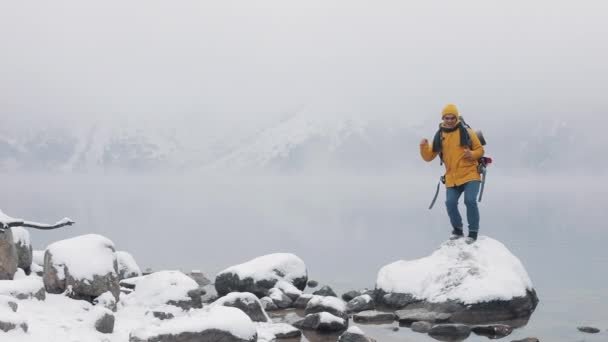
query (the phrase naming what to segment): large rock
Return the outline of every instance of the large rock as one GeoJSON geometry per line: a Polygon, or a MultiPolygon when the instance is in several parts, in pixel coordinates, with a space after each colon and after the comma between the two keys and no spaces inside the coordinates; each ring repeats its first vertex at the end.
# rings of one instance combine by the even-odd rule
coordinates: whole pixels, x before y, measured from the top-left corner
{"type": "Polygon", "coordinates": [[[179,271],[161,271],[133,279],[134,291],[125,296],[121,300],[124,305],[136,305],[151,308],[166,305],[170,305],[179,307],[185,310],[202,307],[202,301],[201,297],[203,293],[196,281],[179,271]]]}
{"type": "Polygon", "coordinates": [[[18,256],[17,249],[15,245],[13,236],[12,229],[5,229],[7,230],[0,229],[0,280],[12,280],[17,270],[18,264],[18,256]]]}
{"type": "Polygon", "coordinates": [[[90,302],[105,292],[110,291],[117,300],[120,292],[117,269],[117,262],[113,243],[108,239],[102,236],[94,234],[90,234],[56,242],[47,247],[45,254],[43,279],[46,290],[50,293],[62,293],[69,289],[66,293],[72,298],[86,300],[90,302]],[[82,257],[82,252],[86,251],[86,258],[82,257]]]}
{"type": "Polygon", "coordinates": [[[240,310],[235,308],[220,306],[212,306],[209,308],[191,310],[188,315],[177,317],[170,320],[165,320],[151,323],[133,331],[130,335],[129,342],[183,342],[206,341],[237,342],[253,342],[257,341],[257,332],[255,324],[251,321],[247,315],[240,310]]]}
{"type": "Polygon", "coordinates": [[[13,231],[13,236],[18,256],[18,267],[24,270],[26,274],[30,274],[33,256],[33,251],[30,239],[30,235],[28,231],[24,228],[20,227],[14,227],[10,229],[13,231]]]}
{"type": "Polygon", "coordinates": [[[376,284],[378,304],[394,308],[398,302],[404,304],[399,308],[422,308],[433,313],[450,313],[449,323],[484,324],[499,321],[514,321],[525,322],[530,316],[538,303],[538,299],[526,270],[518,259],[500,242],[485,236],[481,236],[473,245],[466,244],[463,239],[446,242],[430,256],[412,261],[398,261],[383,267],[379,272],[376,284]]]}
{"type": "Polygon", "coordinates": [[[263,256],[256,258],[244,263],[230,267],[222,271],[216,276],[215,283],[216,290],[221,297],[231,292],[249,292],[253,293],[260,298],[268,295],[268,291],[276,285],[279,281],[283,280],[294,285],[297,289],[302,290],[305,288],[308,278],[305,264],[300,258],[292,254],[286,253],[277,253],[263,256]]]}
{"type": "Polygon", "coordinates": [[[231,293],[227,295],[216,300],[213,304],[237,308],[241,310],[249,316],[252,321],[257,322],[269,322],[270,319],[264,310],[261,302],[254,294],[250,293],[231,293]]]}
{"type": "Polygon", "coordinates": [[[117,264],[117,268],[119,280],[127,279],[129,278],[138,277],[142,275],[142,273],[134,258],[130,253],[123,251],[117,251],[116,254],[117,264]]]}

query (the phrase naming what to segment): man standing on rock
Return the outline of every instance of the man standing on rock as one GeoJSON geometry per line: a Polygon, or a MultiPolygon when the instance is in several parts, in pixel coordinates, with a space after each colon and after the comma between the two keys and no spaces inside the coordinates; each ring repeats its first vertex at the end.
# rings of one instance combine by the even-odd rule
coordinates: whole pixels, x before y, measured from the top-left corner
{"type": "Polygon", "coordinates": [[[467,219],[469,227],[466,243],[472,243],[476,241],[478,235],[480,215],[476,199],[480,189],[481,179],[478,169],[478,160],[484,155],[484,149],[478,137],[474,131],[461,121],[457,107],[452,104],[447,104],[442,111],[442,121],[431,145],[427,139],[422,139],[420,143],[420,152],[423,159],[429,163],[439,154],[441,161],[445,164],[446,172],[442,179],[446,187],[446,205],[449,218],[453,228],[450,239],[454,240],[463,237],[463,225],[462,218],[458,209],[458,201],[464,191],[464,202],[467,209],[467,219]]]}

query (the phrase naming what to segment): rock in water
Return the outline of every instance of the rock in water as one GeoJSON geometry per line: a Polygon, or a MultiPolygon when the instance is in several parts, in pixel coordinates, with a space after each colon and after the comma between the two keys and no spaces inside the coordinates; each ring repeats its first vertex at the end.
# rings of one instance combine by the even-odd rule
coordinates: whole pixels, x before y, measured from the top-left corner
{"type": "Polygon", "coordinates": [[[500,242],[485,236],[480,236],[476,243],[470,245],[461,240],[452,241],[442,244],[438,250],[424,258],[408,261],[401,260],[385,266],[379,271],[376,284],[378,304],[393,307],[399,306],[422,307],[432,312],[451,312],[450,322],[474,324],[485,324],[490,322],[512,320],[527,320],[534,310],[538,302],[538,298],[527,273],[521,262],[500,242]],[[394,298],[404,298],[408,300],[395,301],[394,298]]]}

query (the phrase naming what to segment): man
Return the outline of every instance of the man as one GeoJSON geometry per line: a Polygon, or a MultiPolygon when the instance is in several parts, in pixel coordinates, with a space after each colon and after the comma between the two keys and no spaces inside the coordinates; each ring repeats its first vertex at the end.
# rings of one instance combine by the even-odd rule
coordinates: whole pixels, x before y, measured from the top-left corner
{"type": "Polygon", "coordinates": [[[466,242],[470,244],[476,241],[479,228],[479,211],[476,199],[480,189],[481,179],[478,169],[478,161],[485,153],[479,139],[473,130],[461,122],[457,107],[452,104],[447,104],[442,111],[442,122],[438,131],[435,136],[431,145],[427,139],[422,139],[420,143],[420,152],[423,159],[430,163],[438,154],[447,169],[444,178],[446,189],[446,205],[449,218],[453,229],[450,239],[454,240],[463,237],[463,225],[462,218],[458,209],[458,202],[460,197],[464,192],[464,201],[467,211],[467,219],[469,226],[466,242]]]}

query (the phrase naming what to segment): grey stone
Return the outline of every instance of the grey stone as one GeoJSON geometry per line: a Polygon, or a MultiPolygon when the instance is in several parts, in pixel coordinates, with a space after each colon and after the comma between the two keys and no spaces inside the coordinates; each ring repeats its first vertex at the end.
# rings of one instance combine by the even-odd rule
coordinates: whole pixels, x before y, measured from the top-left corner
{"type": "Polygon", "coordinates": [[[98,332],[106,334],[110,334],[113,333],[115,318],[113,314],[109,313],[105,313],[95,321],[95,328],[98,332]]]}
{"type": "Polygon", "coordinates": [[[539,342],[539,339],[535,337],[527,337],[527,338],[517,340],[513,340],[510,342],[539,342]]]}
{"type": "Polygon", "coordinates": [[[202,272],[198,271],[192,271],[186,275],[190,277],[197,282],[197,283],[200,287],[204,287],[210,284],[211,284],[211,280],[208,279],[202,272]]]}
{"type": "Polygon", "coordinates": [[[416,321],[418,322],[413,322],[410,327],[412,331],[414,331],[420,333],[428,333],[432,327],[434,325],[429,322],[423,321],[416,321]]]}
{"type": "Polygon", "coordinates": [[[18,266],[18,256],[17,249],[14,242],[12,230],[10,229],[0,229],[0,280],[12,280],[17,270],[18,266]]]}
{"type": "Polygon", "coordinates": [[[348,302],[357,297],[362,295],[362,291],[352,290],[345,293],[341,296],[344,301],[348,302]]]}
{"type": "Polygon", "coordinates": [[[362,295],[354,298],[350,301],[347,304],[347,311],[350,312],[358,312],[368,310],[372,310],[375,308],[375,304],[371,296],[367,295],[362,295]]]}
{"type": "Polygon", "coordinates": [[[440,325],[435,325],[429,330],[428,335],[438,340],[445,341],[458,341],[466,339],[470,335],[471,329],[467,325],[459,324],[438,324],[440,325]]]}
{"type": "Polygon", "coordinates": [[[389,293],[381,296],[381,303],[392,309],[400,309],[404,308],[409,305],[414,303],[421,302],[414,298],[411,294],[395,293],[389,293]]]}
{"type": "Polygon", "coordinates": [[[424,321],[433,323],[440,322],[445,322],[449,320],[452,314],[446,313],[442,313],[430,311],[423,308],[419,308],[417,309],[409,309],[399,310],[395,312],[395,313],[400,324],[408,325],[414,322],[420,321],[424,321]]]}
{"type": "Polygon", "coordinates": [[[259,299],[254,295],[250,293],[235,293],[231,294],[229,299],[222,297],[215,303],[219,303],[224,306],[237,308],[239,309],[249,316],[250,319],[255,322],[269,322],[269,318],[263,308],[261,303],[259,299]]]}
{"type": "Polygon", "coordinates": [[[601,332],[600,331],[600,329],[594,327],[584,326],[580,326],[582,327],[577,327],[578,330],[585,333],[589,333],[593,334],[601,332]]]}
{"type": "Polygon", "coordinates": [[[358,334],[347,331],[345,332],[339,336],[338,341],[339,342],[376,342],[376,340],[369,337],[365,335],[358,334]]]}
{"type": "Polygon", "coordinates": [[[397,316],[392,312],[385,312],[370,310],[368,311],[363,311],[353,315],[353,319],[355,322],[362,323],[373,323],[392,322],[396,320],[397,316]]]}
{"type": "Polygon", "coordinates": [[[337,295],[334,291],[330,286],[325,285],[318,290],[313,292],[313,295],[338,297],[337,296],[337,295]]]}
{"type": "Polygon", "coordinates": [[[309,329],[318,331],[323,332],[333,332],[345,330],[348,326],[348,320],[335,316],[335,317],[340,319],[333,320],[329,322],[323,320],[322,317],[327,315],[327,313],[312,313],[314,314],[309,314],[303,319],[294,323],[293,325],[298,328],[303,329],[309,329]]]}
{"type": "Polygon", "coordinates": [[[160,320],[165,320],[172,319],[175,317],[174,314],[168,312],[160,311],[152,311],[152,316],[160,320]]]}
{"type": "Polygon", "coordinates": [[[489,325],[481,325],[473,326],[471,329],[475,334],[493,339],[500,338],[510,335],[512,333],[513,329],[511,326],[503,324],[493,324],[489,325]]]}
{"type": "Polygon", "coordinates": [[[309,280],[307,283],[308,287],[313,288],[315,288],[319,283],[317,281],[313,280],[309,280]]]}

